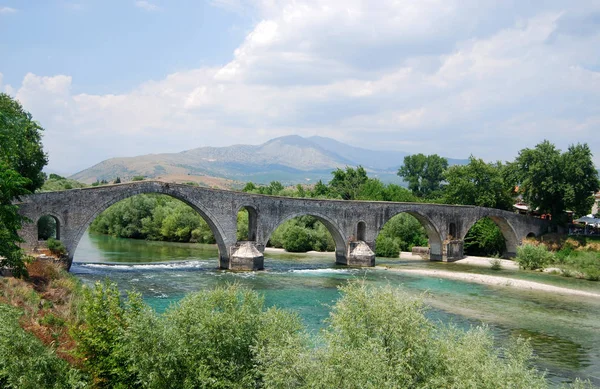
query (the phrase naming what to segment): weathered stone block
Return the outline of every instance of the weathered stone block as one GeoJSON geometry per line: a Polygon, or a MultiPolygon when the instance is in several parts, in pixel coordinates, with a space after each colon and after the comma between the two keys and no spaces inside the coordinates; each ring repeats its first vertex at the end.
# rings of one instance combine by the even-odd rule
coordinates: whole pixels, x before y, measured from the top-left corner
{"type": "Polygon", "coordinates": [[[240,242],[231,248],[231,253],[228,268],[230,270],[247,271],[264,270],[264,258],[263,254],[256,246],[256,242],[246,241],[244,242],[240,242]]]}

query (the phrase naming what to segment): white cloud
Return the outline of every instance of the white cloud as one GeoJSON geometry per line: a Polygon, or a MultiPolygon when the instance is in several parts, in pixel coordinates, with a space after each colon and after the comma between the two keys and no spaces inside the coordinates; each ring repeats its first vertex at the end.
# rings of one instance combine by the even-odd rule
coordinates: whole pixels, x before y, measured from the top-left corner
{"type": "Polygon", "coordinates": [[[1,6],[0,9],[0,14],[6,14],[15,13],[18,11],[14,8],[13,8],[5,6],[1,6]]]}
{"type": "Polygon", "coordinates": [[[41,77],[29,73],[14,93],[48,131],[44,142],[50,153],[52,169],[76,171],[108,157],[175,151],[206,145],[261,142],[275,136],[290,134],[331,136],[354,145],[465,157],[471,154],[490,160],[514,158],[519,149],[532,146],[546,138],[564,149],[572,142],[587,142],[596,154],[596,163],[600,166],[600,113],[600,51],[600,29],[590,14],[600,15],[600,7],[593,2],[578,2],[579,9],[560,1],[544,3],[546,8],[519,6],[520,2],[442,1],[383,0],[376,3],[357,0],[322,3],[316,0],[252,1],[214,0],[228,9],[253,9],[259,20],[236,50],[230,63],[173,73],[161,80],[145,82],[124,95],[72,94],[70,76],[41,77]]]}
{"type": "Polygon", "coordinates": [[[147,11],[156,11],[160,10],[160,7],[148,1],[144,0],[136,0],[135,2],[135,6],[139,8],[143,9],[147,11]]]}

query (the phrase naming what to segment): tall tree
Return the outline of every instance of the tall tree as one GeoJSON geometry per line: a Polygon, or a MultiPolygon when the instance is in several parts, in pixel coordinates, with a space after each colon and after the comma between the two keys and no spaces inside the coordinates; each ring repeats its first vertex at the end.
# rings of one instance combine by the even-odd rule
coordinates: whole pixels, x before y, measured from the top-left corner
{"type": "Polygon", "coordinates": [[[468,164],[463,166],[455,165],[446,170],[445,177],[447,184],[444,188],[444,192],[445,202],[452,204],[472,205],[510,210],[513,203],[512,192],[512,185],[504,181],[503,174],[504,168],[500,162],[494,163],[487,163],[480,159],[470,156],[468,164]]]}
{"type": "Polygon", "coordinates": [[[409,155],[404,158],[404,165],[398,171],[397,175],[402,177],[408,182],[408,186],[415,196],[420,197],[435,197],[442,188],[443,175],[448,166],[448,162],[446,158],[441,157],[436,154],[426,156],[420,153],[419,154],[409,155]]]}
{"type": "Polygon", "coordinates": [[[23,109],[20,103],[6,94],[0,93],[0,160],[4,161],[9,167],[30,181],[24,188],[32,192],[41,187],[46,179],[45,175],[42,171],[43,167],[47,164],[47,157],[43,150],[41,139],[41,133],[43,129],[38,123],[33,120],[31,114],[23,109]]]}
{"type": "Polygon", "coordinates": [[[356,169],[347,166],[345,170],[339,168],[332,172],[333,178],[329,183],[332,192],[336,193],[340,197],[345,200],[354,200],[359,198],[361,187],[367,182],[368,178],[366,171],[360,164],[356,169]]]}
{"type": "Polygon", "coordinates": [[[17,244],[22,241],[16,232],[21,228],[21,224],[24,220],[19,214],[16,206],[11,203],[20,196],[30,193],[39,188],[43,185],[45,176],[42,172],[42,167],[48,162],[41,143],[41,135],[42,127],[34,121],[29,113],[23,110],[22,106],[8,95],[0,93],[0,259],[0,267],[10,267],[16,276],[25,275],[26,271],[23,260],[23,253],[17,244]]]}
{"type": "Polygon", "coordinates": [[[564,210],[573,210],[577,215],[583,215],[589,213],[594,200],[592,194],[600,188],[600,181],[592,160],[592,154],[587,144],[571,145],[564,154],[549,141],[545,140],[534,148],[521,150],[512,167],[524,198],[531,208],[543,213],[551,213],[554,224],[564,222],[564,210]]]}

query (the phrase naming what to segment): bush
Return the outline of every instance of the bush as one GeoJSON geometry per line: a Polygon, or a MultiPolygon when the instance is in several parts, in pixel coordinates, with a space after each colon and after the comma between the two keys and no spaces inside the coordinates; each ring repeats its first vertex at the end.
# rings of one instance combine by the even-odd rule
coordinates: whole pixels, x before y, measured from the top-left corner
{"type": "Polygon", "coordinates": [[[393,238],[387,237],[380,234],[376,241],[376,248],[375,252],[376,256],[381,257],[394,258],[398,258],[400,254],[400,249],[398,245],[393,238]]]}
{"type": "Polygon", "coordinates": [[[376,245],[376,251],[379,244],[388,238],[393,240],[394,244],[387,242],[382,243],[385,248],[385,255],[383,250],[377,255],[393,257],[397,257],[394,246],[397,246],[399,251],[411,251],[414,246],[428,246],[428,239],[424,228],[416,218],[406,213],[402,213],[391,218],[383,227],[377,238],[376,245]]]}
{"type": "Polygon", "coordinates": [[[553,262],[553,254],[543,245],[537,245],[525,244],[517,248],[517,255],[516,260],[521,268],[528,270],[544,269],[549,264],[553,262]]]}
{"type": "Polygon", "coordinates": [[[303,346],[301,334],[292,334],[288,340],[270,353],[259,351],[257,356],[259,372],[264,381],[263,388],[428,388],[543,388],[547,386],[543,376],[528,366],[532,353],[528,343],[520,338],[513,340],[507,348],[495,349],[492,336],[486,328],[476,327],[467,331],[432,323],[424,316],[424,307],[421,301],[393,287],[370,288],[361,283],[354,282],[341,288],[342,296],[333,308],[330,317],[330,325],[325,331],[320,347],[314,349],[303,346]]]}
{"type": "Polygon", "coordinates": [[[502,268],[502,263],[500,259],[499,258],[495,258],[491,260],[490,259],[491,269],[494,270],[501,270],[502,268]]]}
{"type": "Polygon", "coordinates": [[[312,245],[311,236],[310,232],[304,227],[298,226],[293,226],[286,230],[284,237],[283,248],[289,252],[306,252],[312,249],[312,245]]]}
{"type": "Polygon", "coordinates": [[[54,255],[60,258],[61,257],[65,256],[67,254],[67,250],[62,242],[56,239],[52,238],[51,238],[47,240],[47,245],[50,252],[54,255]]]}
{"type": "Polygon", "coordinates": [[[464,251],[466,255],[482,256],[489,257],[502,255],[506,250],[506,246],[504,237],[500,229],[492,219],[486,217],[476,222],[467,233],[464,240],[464,251]]]}
{"type": "Polygon", "coordinates": [[[116,285],[107,279],[104,283],[97,282],[92,289],[85,289],[81,309],[82,323],[73,329],[73,336],[77,343],[76,353],[84,360],[85,367],[92,375],[99,386],[118,387],[119,383],[126,387],[133,387],[134,380],[127,368],[128,355],[124,351],[124,346],[122,339],[128,326],[135,321],[144,305],[139,294],[130,294],[128,301],[124,302],[116,285]]]}
{"type": "Polygon", "coordinates": [[[87,387],[86,380],[82,373],[72,368],[64,361],[58,358],[52,349],[48,349],[36,338],[31,334],[24,331],[19,325],[20,312],[16,309],[0,303],[0,387],[10,389],[70,388],[82,388],[87,387]]]}
{"type": "Polygon", "coordinates": [[[188,295],[179,303],[160,316],[149,310],[144,310],[128,330],[123,339],[130,370],[141,386],[153,388],[252,388],[261,387],[256,367],[259,363],[255,357],[258,352],[270,355],[284,349],[277,345],[286,342],[303,329],[300,319],[295,315],[275,309],[265,310],[263,300],[257,293],[235,285],[231,285],[188,295]]]}

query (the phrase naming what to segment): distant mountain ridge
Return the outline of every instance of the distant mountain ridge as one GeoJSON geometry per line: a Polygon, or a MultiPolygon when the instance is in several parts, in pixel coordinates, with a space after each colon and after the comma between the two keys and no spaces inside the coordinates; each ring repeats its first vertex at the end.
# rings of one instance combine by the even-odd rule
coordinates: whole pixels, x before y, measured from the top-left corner
{"type": "MultiPolygon", "coordinates": [[[[126,181],[135,176],[145,176],[149,178],[159,178],[178,177],[183,181],[188,176],[203,176],[216,177],[243,182],[267,183],[276,179],[284,184],[307,183],[314,182],[320,179],[327,181],[331,178],[331,171],[337,168],[362,165],[369,171],[370,176],[377,177],[386,182],[401,182],[400,178],[396,176],[397,168],[402,165],[404,157],[410,154],[402,151],[377,151],[351,146],[329,138],[316,136],[305,138],[295,135],[274,138],[260,145],[235,145],[224,147],[202,147],[177,153],[151,154],[134,157],[118,158],[111,158],[75,174],[69,178],[88,183],[98,180],[114,180],[117,176],[126,181]]],[[[464,164],[468,160],[449,160],[450,164],[464,164]]]]}

